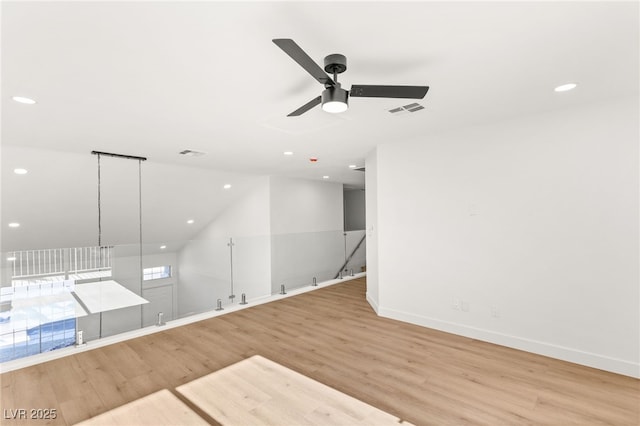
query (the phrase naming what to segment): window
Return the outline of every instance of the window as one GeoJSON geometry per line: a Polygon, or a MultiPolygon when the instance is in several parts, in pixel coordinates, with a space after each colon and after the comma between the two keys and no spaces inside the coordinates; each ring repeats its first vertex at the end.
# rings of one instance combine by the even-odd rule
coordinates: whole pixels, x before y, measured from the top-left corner
{"type": "Polygon", "coordinates": [[[167,278],[171,278],[171,265],[166,265],[168,266],[163,266],[148,268],[143,269],[143,281],[151,280],[167,278]]]}

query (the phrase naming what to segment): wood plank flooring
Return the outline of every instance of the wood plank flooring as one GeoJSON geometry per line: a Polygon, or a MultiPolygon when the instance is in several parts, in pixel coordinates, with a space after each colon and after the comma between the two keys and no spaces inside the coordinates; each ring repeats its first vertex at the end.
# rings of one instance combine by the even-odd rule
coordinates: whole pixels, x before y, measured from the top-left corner
{"type": "MultiPolygon", "coordinates": [[[[2,425],[50,424],[71,425],[166,388],[177,396],[176,387],[255,355],[260,355],[415,425],[449,425],[472,424],[501,425],[539,424],[552,425],[640,425],[640,381],[635,379],[383,318],[377,317],[365,300],[365,279],[358,279],[286,299],[86,352],[0,375],[2,411],[20,409],[55,409],[58,417],[52,420],[13,420],[2,418],[2,425]]],[[[216,423],[209,416],[189,406],[211,423],[216,423]]]]}

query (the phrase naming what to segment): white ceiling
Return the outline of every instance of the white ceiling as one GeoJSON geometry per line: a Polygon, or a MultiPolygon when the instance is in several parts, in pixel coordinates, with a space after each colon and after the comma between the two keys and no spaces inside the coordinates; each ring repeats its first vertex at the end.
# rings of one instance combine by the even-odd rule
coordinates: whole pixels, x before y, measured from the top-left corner
{"type": "MultiPolygon", "coordinates": [[[[148,201],[164,218],[148,233],[157,240],[190,238],[198,227],[170,230],[172,225],[199,211],[202,225],[233,198],[210,190],[233,179],[234,189],[248,188],[256,175],[280,175],[318,180],[328,174],[334,182],[363,186],[363,174],[347,169],[349,164],[363,165],[366,154],[378,144],[421,138],[428,144],[430,134],[638,93],[638,3],[580,2],[117,2],[2,2],[2,241],[4,250],[66,244],[57,238],[45,239],[51,203],[63,209],[77,199],[92,200],[74,210],[78,217],[90,216],[95,223],[95,150],[148,157],[143,169],[148,187],[147,196],[168,198],[170,205],[148,201]],[[323,87],[270,41],[274,38],[292,38],[320,65],[327,54],[342,53],[348,57],[348,70],[338,78],[347,88],[354,84],[430,85],[422,111],[395,116],[386,111],[414,101],[354,97],[346,114],[331,115],[317,108],[296,119],[285,115],[319,95],[323,87]],[[40,167],[17,179],[12,170],[32,162],[40,167]],[[556,94],[552,88],[566,82],[578,82],[577,90],[556,94]],[[208,154],[197,158],[177,155],[183,149],[201,150],[208,154]],[[17,95],[33,98],[38,104],[25,106],[10,100],[17,95]],[[30,229],[6,230],[9,220],[34,225],[30,229]],[[174,185],[153,184],[169,174],[174,185]],[[320,158],[316,165],[307,160],[312,156],[320,158]],[[293,151],[295,155],[286,158],[282,151],[293,151]]],[[[87,221],[87,233],[96,234],[87,221]]]]}

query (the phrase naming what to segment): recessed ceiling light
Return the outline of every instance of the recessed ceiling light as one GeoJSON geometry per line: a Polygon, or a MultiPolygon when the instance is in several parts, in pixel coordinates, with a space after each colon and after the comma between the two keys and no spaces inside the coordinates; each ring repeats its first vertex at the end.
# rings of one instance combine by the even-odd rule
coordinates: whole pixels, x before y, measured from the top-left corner
{"type": "Polygon", "coordinates": [[[160,245],[160,249],[166,249],[167,246],[166,245],[162,245],[161,247],[160,245]]]}
{"type": "Polygon", "coordinates": [[[225,189],[229,189],[233,186],[230,184],[226,184],[222,187],[225,189]]]}
{"type": "Polygon", "coordinates": [[[189,219],[188,221],[187,219],[187,224],[193,224],[194,222],[194,220],[193,219],[189,219]]]}
{"type": "Polygon", "coordinates": [[[14,173],[19,175],[23,175],[28,173],[29,172],[25,169],[21,168],[16,168],[15,170],[14,168],[14,173]]]}
{"type": "Polygon", "coordinates": [[[327,175],[326,175],[321,178],[325,179],[329,179],[331,177],[327,175]]]}
{"type": "Polygon", "coordinates": [[[356,168],[358,166],[352,164],[352,165],[347,166],[352,169],[356,168]]]}
{"type": "Polygon", "coordinates": [[[286,156],[292,156],[293,154],[293,152],[289,151],[285,151],[283,154],[286,156]]]}
{"type": "Polygon", "coordinates": [[[16,257],[7,257],[6,260],[9,261],[15,261],[16,259],[16,257]]]}
{"type": "Polygon", "coordinates": [[[9,223],[8,226],[12,228],[16,228],[20,227],[20,224],[18,223],[12,222],[14,223],[9,223]]]}
{"type": "Polygon", "coordinates": [[[554,90],[554,91],[559,92],[564,92],[569,91],[577,87],[577,84],[573,83],[568,83],[556,87],[554,90]]]}
{"type": "Polygon", "coordinates": [[[25,104],[35,104],[36,102],[35,100],[25,97],[17,96],[15,96],[11,98],[17,102],[25,104]]]}

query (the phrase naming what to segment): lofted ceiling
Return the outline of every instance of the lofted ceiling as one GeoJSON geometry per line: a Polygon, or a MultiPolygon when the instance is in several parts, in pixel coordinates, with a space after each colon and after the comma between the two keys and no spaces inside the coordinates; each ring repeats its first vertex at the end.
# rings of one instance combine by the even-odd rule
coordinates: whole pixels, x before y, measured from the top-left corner
{"type": "MultiPolygon", "coordinates": [[[[95,243],[96,207],[96,158],[89,153],[93,150],[148,157],[143,167],[147,237],[152,241],[188,239],[263,174],[322,180],[363,187],[364,175],[347,167],[363,165],[366,154],[379,144],[419,138],[428,143],[432,134],[638,93],[638,2],[245,2],[7,2],[1,2],[2,140],[2,250],[9,250],[95,243]],[[292,38],[319,64],[330,53],[346,54],[349,69],[338,78],[347,88],[354,84],[428,85],[431,89],[421,104],[426,108],[414,113],[392,114],[387,111],[414,101],[398,99],[352,98],[348,112],[334,116],[316,108],[298,118],[285,116],[320,94],[323,87],[270,41],[274,38],[292,38]],[[577,90],[556,94],[552,88],[567,82],[578,82],[577,90]],[[25,96],[38,101],[35,105],[16,104],[11,96],[25,96]],[[206,152],[202,157],[187,157],[177,154],[186,148],[206,152]],[[183,227],[187,217],[199,216],[196,226],[183,227]],[[30,169],[28,175],[14,176],[16,166],[30,169]],[[23,224],[18,230],[6,228],[12,220],[23,224]],[[235,185],[226,192],[220,188],[226,183],[235,185]]],[[[127,193],[135,205],[137,174],[134,169],[129,179],[114,180],[113,194],[127,193]]],[[[113,235],[113,243],[132,242],[124,236],[113,235]]]]}

